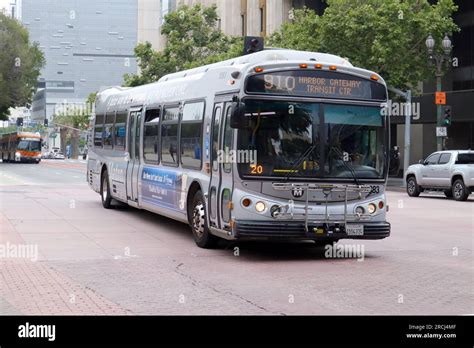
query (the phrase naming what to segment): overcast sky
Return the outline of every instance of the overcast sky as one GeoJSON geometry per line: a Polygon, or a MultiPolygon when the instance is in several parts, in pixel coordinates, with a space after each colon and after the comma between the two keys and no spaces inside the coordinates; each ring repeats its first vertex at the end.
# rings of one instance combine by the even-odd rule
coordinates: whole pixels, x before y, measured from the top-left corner
{"type": "Polygon", "coordinates": [[[5,8],[9,7],[10,0],[0,0],[0,8],[5,8]]]}

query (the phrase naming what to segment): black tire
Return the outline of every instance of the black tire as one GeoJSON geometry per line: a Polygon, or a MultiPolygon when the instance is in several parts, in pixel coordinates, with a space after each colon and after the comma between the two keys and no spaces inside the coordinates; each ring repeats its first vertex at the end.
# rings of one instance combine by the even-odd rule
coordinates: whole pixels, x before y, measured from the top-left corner
{"type": "Polygon", "coordinates": [[[451,198],[453,197],[452,190],[453,189],[448,189],[450,190],[444,190],[444,194],[447,198],[451,198]]]}
{"type": "Polygon", "coordinates": [[[109,181],[108,174],[107,170],[104,170],[102,174],[101,180],[101,184],[100,188],[102,204],[104,208],[109,209],[113,208],[112,207],[112,197],[111,197],[109,181]]]}
{"type": "Polygon", "coordinates": [[[416,179],[414,176],[410,176],[407,180],[407,194],[411,197],[417,197],[420,195],[421,191],[421,190],[416,181],[416,179]]]}
{"type": "Polygon", "coordinates": [[[466,201],[470,193],[468,189],[465,185],[462,179],[456,179],[452,186],[452,194],[455,200],[458,201],[466,201]]]}
{"type": "Polygon", "coordinates": [[[214,248],[217,244],[218,238],[210,233],[207,223],[207,212],[205,203],[203,195],[201,191],[197,191],[194,196],[192,205],[189,212],[189,221],[195,243],[201,248],[209,249],[214,248]]]}

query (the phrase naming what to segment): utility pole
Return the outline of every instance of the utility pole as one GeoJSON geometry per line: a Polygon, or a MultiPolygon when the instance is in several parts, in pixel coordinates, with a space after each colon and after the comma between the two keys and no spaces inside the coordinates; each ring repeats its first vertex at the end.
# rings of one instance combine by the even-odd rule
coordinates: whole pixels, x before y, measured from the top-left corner
{"type": "Polygon", "coordinates": [[[448,133],[442,123],[442,109],[446,102],[446,95],[442,91],[442,84],[443,68],[445,64],[448,68],[451,58],[452,42],[446,34],[442,41],[442,46],[443,52],[435,53],[435,40],[430,33],[425,43],[428,50],[428,60],[430,64],[434,64],[435,68],[436,86],[436,96],[435,100],[437,107],[437,128],[436,132],[437,140],[437,151],[442,151],[444,148],[444,139],[448,133]]]}
{"type": "MultiPolygon", "coordinates": [[[[405,110],[405,125],[404,148],[404,159],[403,170],[404,176],[410,163],[411,134],[412,99],[412,94],[411,90],[405,91],[392,87],[387,87],[390,91],[400,96],[406,100],[406,104],[407,106],[405,110]]],[[[405,186],[405,180],[404,183],[405,186]]]]}

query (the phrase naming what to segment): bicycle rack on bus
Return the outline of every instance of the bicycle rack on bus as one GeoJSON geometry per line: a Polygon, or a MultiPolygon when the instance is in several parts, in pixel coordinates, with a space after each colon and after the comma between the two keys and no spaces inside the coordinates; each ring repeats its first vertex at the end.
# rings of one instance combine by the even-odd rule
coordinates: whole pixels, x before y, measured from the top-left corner
{"type": "Polygon", "coordinates": [[[280,191],[300,190],[307,193],[305,202],[304,213],[295,213],[294,201],[290,200],[288,204],[280,206],[273,216],[279,219],[304,219],[305,223],[305,231],[308,232],[308,221],[310,216],[314,223],[324,223],[347,224],[349,218],[351,222],[360,221],[365,221],[370,220],[370,215],[357,213],[355,214],[349,214],[347,211],[348,193],[358,193],[358,199],[362,199],[362,194],[367,193],[366,197],[371,191],[371,187],[367,185],[351,185],[329,184],[307,183],[273,183],[273,189],[280,191]],[[308,212],[314,208],[309,207],[309,191],[323,192],[324,200],[325,206],[325,214],[312,214],[308,212]],[[329,214],[328,209],[329,195],[334,192],[344,192],[344,210],[343,214],[329,214]]]}

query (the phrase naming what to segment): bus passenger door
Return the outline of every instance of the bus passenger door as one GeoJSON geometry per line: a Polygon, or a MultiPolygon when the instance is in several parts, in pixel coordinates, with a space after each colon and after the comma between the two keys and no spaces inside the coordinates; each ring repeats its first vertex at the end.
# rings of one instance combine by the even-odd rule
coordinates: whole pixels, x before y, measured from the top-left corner
{"type": "Polygon", "coordinates": [[[213,145],[212,172],[211,183],[209,192],[210,210],[210,226],[222,229],[229,229],[230,223],[230,218],[231,210],[230,205],[232,194],[233,183],[232,172],[233,163],[227,160],[232,149],[233,137],[233,130],[230,126],[231,102],[216,104],[214,112],[213,133],[213,145]],[[217,131],[219,133],[217,138],[214,137],[217,131]],[[216,144],[219,151],[216,151],[216,144]]]}
{"type": "Polygon", "coordinates": [[[126,179],[127,195],[128,200],[138,203],[138,190],[140,158],[140,129],[142,112],[141,108],[139,109],[131,110],[130,113],[128,128],[128,144],[127,144],[129,156],[129,160],[127,166],[127,175],[126,179]]]}
{"type": "Polygon", "coordinates": [[[220,185],[221,173],[220,169],[218,151],[220,148],[220,143],[221,135],[220,137],[221,122],[224,104],[222,103],[216,103],[214,107],[212,124],[211,141],[211,176],[210,185],[208,193],[208,208],[209,222],[211,227],[220,228],[218,216],[219,216],[218,203],[218,190],[220,185]]]}

